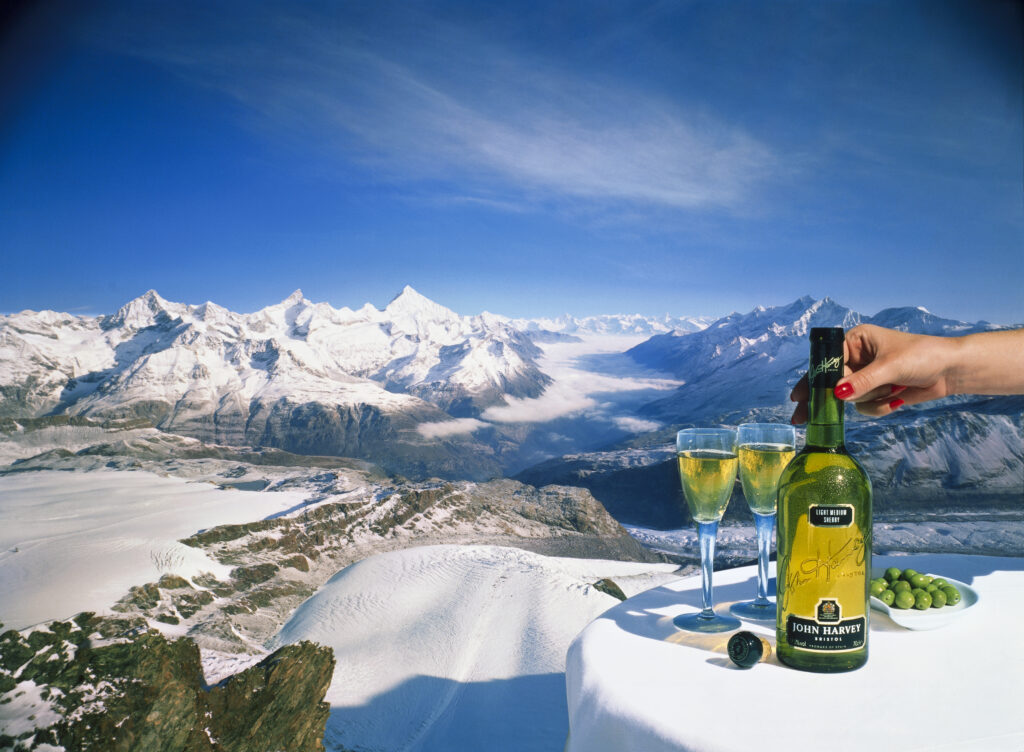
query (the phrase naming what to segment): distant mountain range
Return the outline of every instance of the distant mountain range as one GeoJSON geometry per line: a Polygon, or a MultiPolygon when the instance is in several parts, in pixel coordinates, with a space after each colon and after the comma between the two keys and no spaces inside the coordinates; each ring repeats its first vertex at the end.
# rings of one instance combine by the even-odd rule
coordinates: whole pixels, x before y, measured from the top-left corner
{"type": "Polygon", "coordinates": [[[641,365],[671,374],[687,383],[672,394],[643,408],[642,414],[673,422],[710,420],[723,423],[738,422],[748,418],[747,412],[768,409],[778,418],[779,410],[790,410],[785,396],[806,369],[809,349],[808,338],[810,328],[834,326],[848,329],[861,323],[869,323],[903,331],[939,335],[959,335],[999,328],[983,321],[973,324],[937,317],[923,308],[890,308],[871,316],[862,315],[827,298],[816,300],[808,296],[781,307],[758,307],[746,314],[732,313],[694,334],[675,332],[657,335],[627,351],[627,355],[641,365]]]}
{"type": "MultiPolygon", "coordinates": [[[[367,460],[405,476],[486,479],[525,467],[524,458],[552,458],[516,476],[528,482],[585,485],[622,520],[662,524],[680,513],[664,511],[676,501],[651,501],[662,510],[648,515],[633,498],[638,488],[665,486],[648,468],[670,460],[673,432],[683,425],[789,419],[788,391],[806,368],[810,326],[852,326],[863,321],[914,332],[955,335],[998,328],[985,322],[969,323],[940,318],[919,307],[891,308],[867,317],[828,299],[801,298],[786,306],[763,308],[715,320],[631,315],[512,319],[488,313],[463,317],[407,287],[381,311],[368,303],[356,311],[308,301],[298,290],[280,303],[249,314],[234,313],[211,302],[197,305],[169,302],[151,290],[110,315],[94,317],[29,311],[0,317],[0,419],[64,415],[100,419],[144,419],[159,429],[220,445],[276,448],[299,454],[332,455],[367,460]],[[634,416],[612,431],[582,410],[549,423],[500,423],[488,409],[542,396],[558,376],[543,359],[545,343],[599,336],[651,336],[617,357],[616,369],[633,362],[637,373],[664,374],[682,385],[631,408],[634,416]]],[[[1024,398],[957,397],[874,421],[860,421],[851,410],[848,433],[881,488],[1024,490],[1024,398]]]]}
{"type": "Polygon", "coordinates": [[[48,311],[19,313],[0,318],[0,416],[79,415],[96,418],[145,418],[161,429],[220,444],[277,446],[294,452],[376,458],[390,454],[405,458],[392,466],[414,474],[499,475],[491,450],[460,439],[426,444],[417,427],[473,414],[508,397],[537,397],[551,381],[535,364],[540,351],[527,336],[495,315],[460,316],[407,287],[381,311],[369,304],[355,311],[306,300],[298,290],[282,302],[250,314],[235,313],[210,302],[197,306],[167,301],[151,290],[108,316],[82,317],[48,311]]]}
{"type": "Polygon", "coordinates": [[[633,314],[602,315],[582,317],[575,317],[567,314],[556,318],[506,319],[509,324],[526,333],[546,337],[552,334],[565,335],[598,334],[611,335],[641,335],[648,336],[673,332],[685,333],[699,331],[715,320],[711,317],[677,317],[666,315],[658,317],[633,314]]]}

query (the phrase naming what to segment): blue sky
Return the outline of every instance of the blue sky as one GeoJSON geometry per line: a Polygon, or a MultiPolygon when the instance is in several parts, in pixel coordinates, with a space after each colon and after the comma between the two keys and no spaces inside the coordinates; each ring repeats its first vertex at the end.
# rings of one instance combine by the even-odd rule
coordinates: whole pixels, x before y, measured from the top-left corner
{"type": "Polygon", "coordinates": [[[283,299],[294,289],[337,306],[385,303],[406,284],[464,315],[485,310],[517,316],[627,312],[713,316],[825,294],[869,315],[889,306],[923,305],[940,316],[1024,324],[1024,228],[1021,5],[1013,2],[736,2],[591,2],[111,3],[86,13],[73,3],[43,3],[13,16],[0,46],[0,312],[42,308],[104,314],[152,287],[169,299],[250,311],[283,299]]]}

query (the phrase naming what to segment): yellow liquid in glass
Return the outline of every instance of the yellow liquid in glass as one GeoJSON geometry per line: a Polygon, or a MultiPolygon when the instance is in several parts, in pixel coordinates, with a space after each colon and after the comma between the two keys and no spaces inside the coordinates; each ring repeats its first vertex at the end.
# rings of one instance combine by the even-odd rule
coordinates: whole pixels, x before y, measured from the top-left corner
{"type": "Polygon", "coordinates": [[[776,495],[779,479],[784,469],[795,455],[795,448],[782,444],[757,443],[739,446],[739,455],[740,476],[745,497],[751,511],[762,514],[773,514],[776,510],[776,495]]]}
{"type": "Polygon", "coordinates": [[[730,498],[737,475],[738,457],[734,453],[718,450],[686,450],[678,454],[678,462],[681,481],[684,493],[691,516],[697,522],[714,522],[721,519],[730,498]]]}

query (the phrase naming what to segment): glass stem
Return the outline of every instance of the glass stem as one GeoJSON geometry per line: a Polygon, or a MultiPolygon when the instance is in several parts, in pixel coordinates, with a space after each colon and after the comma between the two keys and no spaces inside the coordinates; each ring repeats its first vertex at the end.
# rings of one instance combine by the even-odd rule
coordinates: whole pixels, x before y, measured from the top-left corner
{"type": "Polygon", "coordinates": [[[769,557],[772,537],[775,525],[775,513],[765,514],[754,513],[758,551],[758,578],[756,604],[761,605],[771,605],[767,595],[768,587],[768,577],[769,557]]]}
{"type": "Polygon", "coordinates": [[[703,609],[699,617],[706,618],[714,618],[712,584],[713,566],[715,547],[718,525],[718,521],[712,522],[697,522],[701,558],[703,609]]]}

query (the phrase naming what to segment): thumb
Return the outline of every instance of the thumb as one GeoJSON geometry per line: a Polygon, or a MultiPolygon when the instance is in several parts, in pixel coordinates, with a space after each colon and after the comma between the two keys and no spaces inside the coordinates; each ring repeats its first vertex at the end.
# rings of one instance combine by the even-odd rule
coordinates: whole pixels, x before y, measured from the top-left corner
{"type": "Polygon", "coordinates": [[[856,401],[867,396],[874,390],[884,385],[897,383],[898,375],[894,366],[882,360],[876,360],[857,371],[840,380],[834,390],[836,397],[849,401],[856,401]]]}

